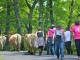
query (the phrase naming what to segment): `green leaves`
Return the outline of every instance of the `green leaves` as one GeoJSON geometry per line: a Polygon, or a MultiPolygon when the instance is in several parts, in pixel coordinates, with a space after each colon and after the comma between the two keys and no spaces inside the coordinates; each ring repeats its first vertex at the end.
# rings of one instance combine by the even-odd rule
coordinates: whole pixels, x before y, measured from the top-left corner
{"type": "MultiPolygon", "coordinates": [[[[53,0],[53,7],[52,5],[53,10],[52,8],[53,12],[54,24],[57,25],[55,24],[61,23],[64,29],[65,28],[66,28],[67,25],[69,20],[70,10],[70,5],[72,0],[53,0]]],[[[25,29],[26,28],[22,26],[24,26],[24,23],[29,24],[28,15],[30,11],[28,7],[28,5],[27,5],[25,0],[19,0],[19,9],[20,13],[19,11],[21,24],[21,29],[25,29]]],[[[42,5],[43,9],[42,12],[43,10],[43,27],[41,28],[45,29],[44,25],[45,27],[45,22],[48,27],[46,28],[47,30],[51,23],[50,20],[49,10],[50,10],[49,4],[49,0],[44,0],[43,3],[43,7],[42,5]]],[[[1,29],[5,29],[6,17],[7,17],[6,14],[7,14],[6,7],[6,3],[9,1],[1,0],[0,3],[0,22],[2,19],[2,24],[3,22],[1,29]]],[[[36,30],[38,26],[39,16],[39,6],[40,8],[39,3],[39,1],[37,0],[35,1],[38,1],[36,4],[36,5],[33,11],[31,25],[32,23],[33,29],[34,30],[36,30]]],[[[72,17],[72,21],[71,26],[73,24],[74,20],[75,20],[80,18],[80,0],[74,0],[74,3],[72,17]]],[[[16,24],[15,20],[16,22],[15,18],[16,20],[15,13],[13,8],[13,4],[12,0],[10,2],[11,7],[10,10],[11,8],[10,17],[10,21],[14,21],[15,22],[11,22],[10,26],[11,26],[10,30],[14,29],[12,28],[14,27],[15,29],[16,25],[14,24],[16,24]]],[[[34,2],[34,0],[27,0],[31,7],[32,7],[32,6],[34,2]]],[[[1,21],[0,23],[1,25],[1,21]]]]}
{"type": "Polygon", "coordinates": [[[0,55],[0,60],[2,60],[2,55],[0,55]]]}

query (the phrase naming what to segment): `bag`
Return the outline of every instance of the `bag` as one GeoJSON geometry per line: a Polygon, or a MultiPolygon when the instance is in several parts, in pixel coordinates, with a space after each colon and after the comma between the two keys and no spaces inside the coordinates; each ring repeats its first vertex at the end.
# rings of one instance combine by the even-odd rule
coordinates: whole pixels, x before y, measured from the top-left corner
{"type": "Polygon", "coordinates": [[[56,30],[55,34],[56,38],[56,40],[62,40],[62,31],[60,30],[56,30]]]}

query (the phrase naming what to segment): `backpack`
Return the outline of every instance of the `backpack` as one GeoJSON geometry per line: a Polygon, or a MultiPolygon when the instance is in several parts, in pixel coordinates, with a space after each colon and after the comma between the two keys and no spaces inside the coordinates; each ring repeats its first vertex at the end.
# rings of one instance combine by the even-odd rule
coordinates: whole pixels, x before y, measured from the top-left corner
{"type": "Polygon", "coordinates": [[[62,30],[56,30],[55,34],[56,40],[62,40],[62,30]]]}

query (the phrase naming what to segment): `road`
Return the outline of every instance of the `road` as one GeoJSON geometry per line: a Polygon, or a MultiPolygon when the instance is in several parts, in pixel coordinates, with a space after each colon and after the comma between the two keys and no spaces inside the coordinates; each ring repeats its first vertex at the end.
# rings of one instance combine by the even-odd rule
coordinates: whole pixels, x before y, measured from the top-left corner
{"type": "MultiPolygon", "coordinates": [[[[42,56],[39,56],[37,52],[35,55],[30,55],[25,51],[16,52],[10,51],[0,51],[0,58],[3,58],[0,60],[59,60],[61,59],[57,59],[56,56],[48,55],[47,56],[45,51],[42,56]]],[[[65,55],[64,60],[78,60],[76,55],[65,55]]]]}

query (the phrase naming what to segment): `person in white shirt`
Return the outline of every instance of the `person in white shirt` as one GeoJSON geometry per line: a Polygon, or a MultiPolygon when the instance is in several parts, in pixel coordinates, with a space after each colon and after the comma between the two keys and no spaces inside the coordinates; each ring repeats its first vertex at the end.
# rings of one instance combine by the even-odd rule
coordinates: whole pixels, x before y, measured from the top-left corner
{"type": "Polygon", "coordinates": [[[71,46],[71,42],[70,38],[71,34],[69,30],[68,29],[67,27],[66,30],[64,34],[65,36],[65,46],[67,50],[67,54],[73,54],[71,46]]]}

